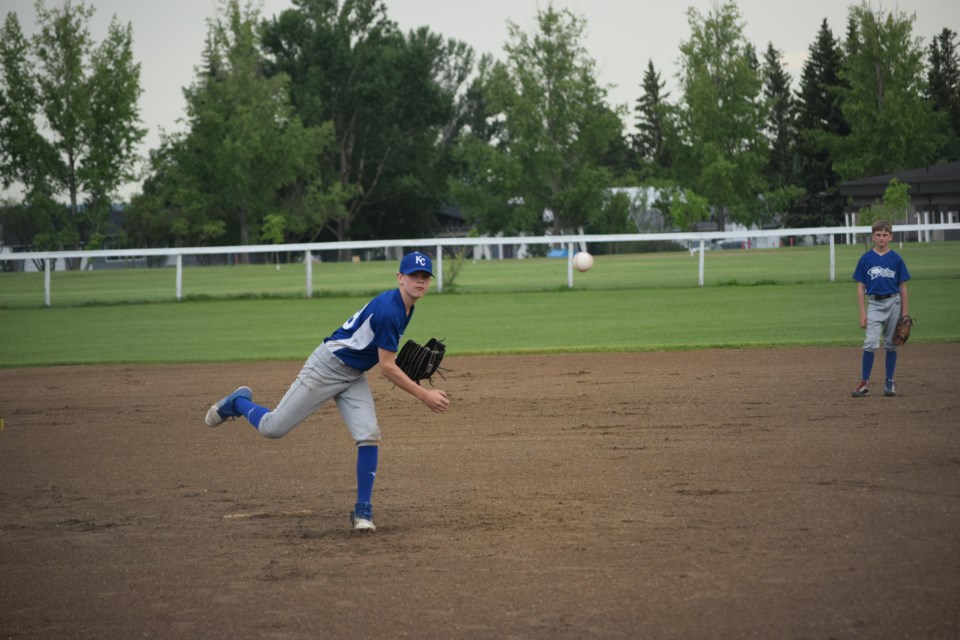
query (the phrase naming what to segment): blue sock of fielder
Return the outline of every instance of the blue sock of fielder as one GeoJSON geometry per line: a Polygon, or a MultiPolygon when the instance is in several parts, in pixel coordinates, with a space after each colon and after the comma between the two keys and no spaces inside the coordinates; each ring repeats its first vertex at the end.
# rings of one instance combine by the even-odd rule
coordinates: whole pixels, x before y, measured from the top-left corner
{"type": "Polygon", "coordinates": [[[371,503],[374,483],[378,464],[378,446],[359,446],[357,458],[357,483],[358,487],[357,496],[357,503],[367,505],[371,503]]]}
{"type": "Polygon", "coordinates": [[[250,400],[241,397],[234,400],[233,407],[236,411],[242,415],[256,428],[258,428],[261,420],[264,415],[271,410],[254,403],[250,400]]]}
{"type": "Polygon", "coordinates": [[[897,351],[889,350],[886,353],[885,368],[886,366],[886,380],[893,380],[897,362],[897,351]]]}
{"type": "Polygon", "coordinates": [[[873,351],[863,350],[862,371],[861,380],[869,380],[874,362],[875,354],[873,351]]]}

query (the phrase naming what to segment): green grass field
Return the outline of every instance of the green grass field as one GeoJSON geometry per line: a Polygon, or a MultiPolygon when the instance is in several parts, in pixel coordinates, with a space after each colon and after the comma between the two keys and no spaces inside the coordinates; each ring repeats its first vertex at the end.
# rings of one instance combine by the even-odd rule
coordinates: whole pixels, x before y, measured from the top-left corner
{"type": "MultiPolygon", "coordinates": [[[[582,351],[617,351],[859,344],[863,336],[858,324],[855,286],[849,276],[863,247],[837,246],[836,282],[829,282],[829,254],[825,247],[707,252],[704,287],[698,287],[698,258],[685,253],[598,256],[592,271],[575,275],[573,290],[567,287],[565,260],[540,259],[467,262],[441,295],[434,291],[421,302],[405,337],[421,340],[436,336],[448,339],[450,354],[582,351]]],[[[0,367],[70,364],[204,362],[305,358],[318,342],[379,291],[396,286],[392,262],[315,264],[313,299],[306,299],[303,265],[185,268],[183,302],[174,302],[175,272],[169,268],[53,273],[52,308],[43,308],[43,274],[0,273],[0,367]]],[[[939,243],[898,246],[912,273],[909,311],[917,320],[912,342],[960,342],[960,243],[939,243]]]]}
{"type": "MultiPolygon", "coordinates": [[[[739,285],[829,283],[830,270],[829,248],[825,246],[706,252],[704,287],[739,285]]],[[[56,307],[176,301],[176,271],[172,268],[53,272],[51,280],[51,304],[56,307]]],[[[184,268],[182,296],[187,300],[275,298],[304,298],[306,293],[306,271],[302,263],[280,265],[249,265],[184,268]]],[[[575,273],[574,286],[578,291],[599,291],[698,288],[699,257],[684,251],[678,252],[597,256],[596,266],[586,274],[575,273]]],[[[453,260],[444,260],[445,279],[444,294],[556,292],[567,289],[567,268],[565,259],[467,261],[450,285],[453,260]]],[[[314,297],[343,296],[369,297],[395,284],[393,263],[377,262],[343,262],[315,263],[313,269],[314,297]]],[[[960,279],[960,241],[896,246],[906,260],[915,279],[960,279]]],[[[44,306],[44,277],[42,273],[0,273],[0,309],[37,308],[44,306]]],[[[836,282],[847,282],[864,245],[836,246],[836,282]]]]}

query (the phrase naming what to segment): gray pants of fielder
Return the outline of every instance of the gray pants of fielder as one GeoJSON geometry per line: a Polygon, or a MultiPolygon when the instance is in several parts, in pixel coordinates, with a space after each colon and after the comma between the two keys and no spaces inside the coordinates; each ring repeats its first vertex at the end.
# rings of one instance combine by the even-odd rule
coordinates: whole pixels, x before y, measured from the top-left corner
{"type": "Polygon", "coordinates": [[[900,295],[898,294],[883,300],[875,300],[870,297],[867,301],[867,323],[863,349],[871,351],[880,349],[880,339],[882,334],[884,349],[890,351],[894,351],[898,348],[893,342],[897,323],[900,317],[901,307],[900,295]]]}
{"type": "Polygon", "coordinates": [[[294,381],[275,409],[263,416],[258,427],[259,433],[269,438],[281,438],[306,419],[328,401],[333,399],[354,440],[358,446],[378,444],[381,439],[373,398],[365,373],[347,365],[333,354],[325,344],[320,344],[309,357],[294,381]]]}

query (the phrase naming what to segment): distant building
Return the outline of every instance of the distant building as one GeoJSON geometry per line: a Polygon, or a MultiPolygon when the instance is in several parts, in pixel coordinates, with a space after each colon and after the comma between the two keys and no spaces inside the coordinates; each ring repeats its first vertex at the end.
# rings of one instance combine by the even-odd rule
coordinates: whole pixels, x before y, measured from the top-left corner
{"type": "MultiPolygon", "coordinates": [[[[863,208],[881,201],[892,178],[909,185],[910,207],[902,219],[890,221],[896,224],[953,223],[960,221],[960,161],[942,164],[844,182],[839,185],[840,194],[851,198],[851,203],[844,208],[854,225],[856,214],[863,208]]],[[[943,234],[945,239],[960,239],[960,232],[948,231],[943,234]]]]}

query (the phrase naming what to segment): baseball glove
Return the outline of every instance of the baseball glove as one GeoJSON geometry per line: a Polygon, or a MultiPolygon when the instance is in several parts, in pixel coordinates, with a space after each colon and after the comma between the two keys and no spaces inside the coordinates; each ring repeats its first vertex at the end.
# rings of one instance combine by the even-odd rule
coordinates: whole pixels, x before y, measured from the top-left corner
{"type": "Polygon", "coordinates": [[[423,346],[412,340],[408,340],[397,355],[396,363],[406,375],[419,384],[421,380],[426,379],[433,385],[432,377],[436,372],[441,378],[445,377],[439,371],[441,363],[445,354],[445,343],[441,340],[432,338],[423,346]]]}
{"type": "Polygon", "coordinates": [[[893,341],[894,345],[900,346],[906,343],[910,336],[913,320],[909,315],[903,315],[898,321],[895,331],[893,341]]]}

